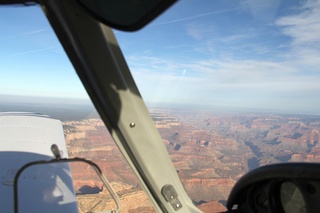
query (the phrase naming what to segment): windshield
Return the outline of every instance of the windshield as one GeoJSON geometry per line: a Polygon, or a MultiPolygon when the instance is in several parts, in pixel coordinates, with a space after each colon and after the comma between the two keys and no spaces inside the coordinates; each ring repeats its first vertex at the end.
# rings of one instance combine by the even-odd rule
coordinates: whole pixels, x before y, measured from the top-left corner
{"type": "Polygon", "coordinates": [[[222,210],[231,188],[240,177],[249,171],[263,165],[275,163],[300,161],[311,162],[318,162],[319,158],[320,102],[318,95],[320,87],[319,80],[319,51],[320,38],[317,30],[320,26],[319,9],[320,1],[179,1],[163,15],[139,32],[131,33],[115,32],[140,91],[148,107],[155,124],[161,135],[178,173],[189,195],[199,208],[209,212],[222,210]]]}
{"type": "MultiPolygon", "coordinates": [[[[153,207],[147,196],[141,188],[137,179],[119,150],[101,119],[96,111],[65,53],[60,43],[56,37],[43,12],[39,6],[21,7],[0,7],[0,57],[1,72],[0,85],[0,112],[32,112],[47,115],[62,122],[65,144],[69,153],[62,153],[62,157],[82,157],[93,161],[98,164],[113,188],[120,198],[122,212],[154,212],[153,207]]],[[[77,196],[78,208],[79,213],[86,212],[101,212],[107,209],[115,209],[115,203],[94,172],[85,167],[71,165],[71,170],[74,186],[74,191],[77,196]]],[[[15,143],[11,141],[5,141],[5,137],[1,137],[0,149],[0,155],[7,160],[0,162],[0,171],[2,178],[13,178],[19,168],[30,161],[17,166],[15,160],[8,165],[9,160],[1,152],[6,149],[6,143],[15,143]],[[6,170],[8,166],[12,169],[6,170]]],[[[13,190],[2,181],[0,185],[0,195],[9,199],[3,199],[0,203],[0,208],[13,213],[13,190]]],[[[25,135],[26,140],[22,140],[22,146],[19,150],[37,150],[37,144],[31,141],[32,136],[25,135]]],[[[37,207],[41,207],[41,199],[32,196],[32,205],[40,212],[48,211],[37,207]]],[[[22,212],[30,212],[32,208],[21,208],[22,212]]],[[[52,144],[47,144],[47,150],[42,150],[46,154],[50,149],[52,144]]],[[[58,194],[67,194],[62,188],[58,194]]],[[[38,132],[39,135],[46,134],[48,131],[38,132]]],[[[30,126],[28,124],[24,124],[21,128],[30,126]]],[[[30,191],[27,191],[27,196],[30,196],[30,191]]],[[[45,135],[47,138],[56,137],[45,135]]],[[[1,125],[7,125],[3,121],[1,125]]],[[[22,154],[18,157],[23,158],[22,154]]]]}
{"type": "MultiPolygon", "coordinates": [[[[302,161],[307,162],[318,162],[320,146],[318,142],[320,127],[319,72],[320,37],[316,30],[320,28],[320,2],[315,0],[303,1],[234,1],[230,0],[218,1],[191,1],[180,1],[148,26],[135,33],[126,33],[114,31],[139,89],[182,182],[186,190],[196,206],[204,212],[216,212],[225,210],[225,204],[231,189],[238,179],[247,172],[263,165],[284,162],[302,161]]],[[[1,11],[0,49],[2,76],[0,83],[1,112],[13,111],[36,112],[48,115],[62,121],[69,156],[89,158],[99,164],[120,197],[123,212],[154,212],[153,208],[94,108],[74,71],[72,66],[39,7],[3,7],[1,11]]],[[[88,185],[98,195],[102,190],[99,186],[88,185]]],[[[85,212],[90,208],[80,201],[79,210],[85,212]]],[[[90,196],[82,196],[83,200],[92,201],[90,196]]],[[[97,203],[103,205],[109,202],[102,200],[97,203]]],[[[91,194],[85,191],[79,196],[91,194]]]]}

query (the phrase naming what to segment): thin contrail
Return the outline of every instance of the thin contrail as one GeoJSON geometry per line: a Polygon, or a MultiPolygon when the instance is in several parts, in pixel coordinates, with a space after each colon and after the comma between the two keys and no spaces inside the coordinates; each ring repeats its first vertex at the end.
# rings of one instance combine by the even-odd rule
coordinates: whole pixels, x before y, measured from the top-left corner
{"type": "Polygon", "coordinates": [[[237,9],[238,8],[234,8],[225,10],[211,12],[209,13],[205,13],[189,17],[185,18],[178,19],[165,22],[157,23],[150,25],[151,26],[162,25],[174,23],[183,21],[190,20],[202,17],[207,16],[223,13],[232,11],[237,9]]]}
{"type": "Polygon", "coordinates": [[[48,28],[43,28],[45,29],[41,29],[28,32],[22,34],[25,35],[30,35],[38,33],[43,32],[48,30],[48,28]]]}
{"type": "Polygon", "coordinates": [[[7,56],[8,58],[13,57],[14,57],[27,54],[31,53],[44,51],[52,49],[58,47],[58,45],[56,45],[49,47],[45,48],[32,50],[19,53],[7,56]]]}
{"type": "Polygon", "coordinates": [[[26,36],[28,36],[39,33],[43,32],[48,30],[48,28],[43,28],[45,29],[40,29],[27,32],[16,35],[6,37],[1,39],[1,40],[5,40],[15,38],[26,36]]]}

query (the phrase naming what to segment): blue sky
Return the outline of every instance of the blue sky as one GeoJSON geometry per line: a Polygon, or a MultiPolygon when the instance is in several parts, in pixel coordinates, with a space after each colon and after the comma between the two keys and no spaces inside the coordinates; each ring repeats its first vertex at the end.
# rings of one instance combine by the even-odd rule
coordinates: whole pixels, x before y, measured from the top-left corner
{"type": "MultiPolygon", "coordinates": [[[[320,114],[320,100],[318,96],[320,89],[320,32],[320,1],[308,1],[272,0],[266,1],[250,0],[236,1],[232,0],[200,1],[183,0],[177,3],[168,11],[141,31],[134,33],[114,31],[143,97],[148,103],[159,104],[189,104],[221,108],[230,107],[248,108],[283,112],[290,112],[320,114]]],[[[0,94],[78,98],[88,98],[73,69],[40,9],[36,7],[25,8],[1,7],[0,12],[0,60],[2,75],[0,82],[0,94]]]]}

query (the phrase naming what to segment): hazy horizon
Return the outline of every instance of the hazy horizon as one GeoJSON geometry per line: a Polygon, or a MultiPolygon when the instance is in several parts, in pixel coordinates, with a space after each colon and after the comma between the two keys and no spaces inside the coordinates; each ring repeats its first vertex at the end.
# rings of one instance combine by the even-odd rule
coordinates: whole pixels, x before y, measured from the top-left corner
{"type": "MultiPolygon", "coordinates": [[[[85,117],[92,113],[96,118],[98,114],[90,99],[69,98],[47,97],[25,96],[4,95],[0,95],[0,99],[3,101],[0,104],[0,111],[4,112],[8,112],[13,110],[14,111],[32,112],[39,113],[46,112],[50,112],[53,114],[57,114],[55,110],[59,111],[60,114],[67,114],[66,118],[70,118],[70,111],[78,115],[75,117],[85,117]],[[65,113],[61,110],[66,110],[65,113]],[[81,112],[84,115],[80,116],[81,112]]],[[[229,106],[214,106],[191,104],[177,104],[155,103],[148,103],[147,101],[146,105],[149,110],[156,109],[180,110],[190,111],[204,113],[233,113],[244,114],[249,113],[266,114],[270,113],[272,114],[287,115],[316,116],[320,116],[320,113],[314,113],[299,111],[278,110],[245,107],[229,106]]],[[[66,120],[59,114],[59,119],[66,120]]]]}

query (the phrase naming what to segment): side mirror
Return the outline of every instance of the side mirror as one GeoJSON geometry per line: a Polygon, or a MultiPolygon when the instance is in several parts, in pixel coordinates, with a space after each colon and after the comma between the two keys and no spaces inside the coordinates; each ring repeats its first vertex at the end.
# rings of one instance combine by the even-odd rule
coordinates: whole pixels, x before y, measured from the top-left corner
{"type": "Polygon", "coordinates": [[[61,159],[60,156],[55,154],[56,159],[48,161],[37,161],[29,163],[20,168],[17,173],[14,180],[14,212],[17,213],[31,212],[36,213],[41,213],[45,212],[50,213],[63,213],[84,212],[115,213],[120,212],[120,202],[118,197],[107,180],[103,175],[100,168],[94,162],[81,158],[75,158],[69,159],[65,158],[61,159]]]}

